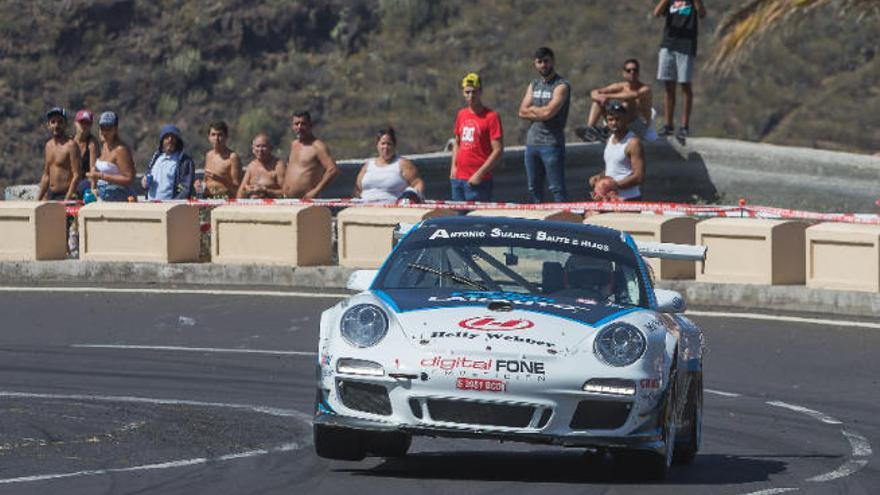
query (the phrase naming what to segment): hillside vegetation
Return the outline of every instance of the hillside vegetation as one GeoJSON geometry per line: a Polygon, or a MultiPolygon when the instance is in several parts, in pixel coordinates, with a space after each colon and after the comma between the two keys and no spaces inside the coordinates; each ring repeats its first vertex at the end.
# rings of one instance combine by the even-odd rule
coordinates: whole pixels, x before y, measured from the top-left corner
{"type": "MultiPolygon", "coordinates": [[[[200,158],[206,147],[206,123],[222,118],[231,125],[233,146],[247,157],[254,132],[269,131],[283,156],[290,141],[289,115],[299,107],[313,111],[317,134],[326,140],[337,158],[364,156],[372,151],[374,130],[389,123],[398,128],[402,152],[440,150],[450,135],[455,112],[462,102],[457,84],[467,71],[479,71],[486,84],[484,100],[501,114],[508,144],[521,144],[526,127],[515,115],[526,84],[534,75],[529,56],[538,45],[554,47],[559,71],[574,84],[569,133],[586,118],[588,90],[619,78],[621,60],[633,56],[643,61],[642,79],[653,82],[662,21],[649,16],[653,2],[622,0],[612,2],[522,1],[340,0],[192,1],[98,0],[1,0],[0,35],[0,184],[34,182],[41,173],[44,111],[56,103],[70,109],[115,110],[120,114],[122,135],[134,148],[139,171],[157,143],[157,129],[167,121],[182,127],[189,150],[200,158]]],[[[880,58],[876,57],[880,23],[849,18],[829,8],[765,39],[748,64],[731,76],[716,79],[698,71],[692,134],[874,153],[880,140],[880,58]]],[[[701,26],[700,54],[704,60],[712,47],[712,29],[733,1],[708,2],[709,16],[701,26]]],[[[656,108],[662,107],[661,87],[654,82],[656,108]]]]}

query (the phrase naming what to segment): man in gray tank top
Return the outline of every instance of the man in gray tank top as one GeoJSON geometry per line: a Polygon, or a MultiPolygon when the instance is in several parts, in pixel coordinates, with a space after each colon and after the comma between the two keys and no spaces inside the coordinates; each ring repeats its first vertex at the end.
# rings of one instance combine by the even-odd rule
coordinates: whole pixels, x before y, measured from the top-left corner
{"type": "Polygon", "coordinates": [[[540,76],[530,83],[522,100],[519,110],[519,117],[531,122],[526,139],[525,164],[529,192],[533,203],[543,203],[545,176],[554,202],[567,202],[564,173],[565,143],[564,129],[567,120],[570,102],[570,83],[555,72],[553,51],[546,47],[540,47],[534,54],[533,63],[540,76]]]}

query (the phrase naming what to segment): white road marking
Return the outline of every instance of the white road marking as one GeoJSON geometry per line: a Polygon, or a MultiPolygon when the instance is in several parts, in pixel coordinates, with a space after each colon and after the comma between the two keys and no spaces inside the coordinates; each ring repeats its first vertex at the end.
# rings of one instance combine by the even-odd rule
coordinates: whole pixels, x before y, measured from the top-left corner
{"type": "Polygon", "coordinates": [[[842,478],[854,474],[866,466],[869,460],[864,459],[860,459],[858,460],[850,460],[834,471],[821,475],[809,478],[805,481],[812,482],[826,482],[842,478]]]}
{"type": "Polygon", "coordinates": [[[0,292],[58,292],[81,293],[126,293],[165,294],[208,295],[237,296],[259,296],[282,297],[325,298],[346,298],[352,294],[332,293],[298,292],[276,291],[244,290],[183,289],[149,288],[131,288],[83,287],[10,287],[4,286],[0,288],[0,292]]]}
{"type": "Polygon", "coordinates": [[[866,437],[854,432],[843,430],[842,432],[849,442],[852,448],[852,453],[854,457],[867,457],[872,455],[872,449],[866,437]]]}
{"type": "Polygon", "coordinates": [[[748,493],[743,495],[772,495],[789,492],[796,491],[800,490],[797,488],[770,488],[772,489],[767,489],[748,493]]]}
{"type": "Polygon", "coordinates": [[[159,463],[142,465],[123,468],[118,468],[95,470],[87,470],[74,472],[37,475],[14,478],[0,479],[0,484],[10,484],[43,481],[120,473],[178,468],[260,456],[268,454],[292,451],[302,447],[296,443],[289,443],[270,449],[262,449],[230,454],[212,458],[200,458],[184,459],[159,463]]]}
{"type": "MultiPolygon", "coordinates": [[[[828,473],[812,477],[807,479],[808,482],[825,482],[849,476],[864,468],[868,463],[869,459],[848,459],[845,463],[835,470],[828,473]]],[[[869,457],[873,454],[872,449],[866,437],[853,431],[842,430],[842,433],[849,442],[852,450],[852,457],[869,457]]]]}
{"type": "Polygon", "coordinates": [[[72,400],[110,402],[141,403],[159,405],[186,405],[204,407],[213,407],[248,411],[282,417],[291,417],[306,421],[310,423],[313,416],[296,410],[244,404],[213,402],[207,402],[188,400],[139,397],[131,396],[115,396],[80,394],[48,394],[7,391],[0,391],[0,397],[7,398],[51,399],[64,400],[72,400]]]}
{"type": "Polygon", "coordinates": [[[111,345],[89,344],[75,344],[70,346],[74,348],[95,349],[132,350],[149,350],[188,352],[217,353],[252,354],[287,356],[317,356],[317,352],[299,351],[282,351],[268,350],[246,349],[224,348],[188,347],[176,346],[157,346],[135,345],[111,345]]]}
{"type": "MultiPolygon", "coordinates": [[[[216,407],[248,411],[282,417],[292,417],[310,424],[312,416],[296,410],[232,403],[206,402],[187,400],[148,398],[142,397],[75,394],[43,394],[0,391],[0,397],[11,398],[24,398],[91,401],[137,403],[164,405],[188,405],[206,407],[216,407]]],[[[296,443],[288,443],[269,449],[261,449],[229,454],[212,458],[194,458],[128,467],[97,470],[87,470],[74,472],[27,476],[14,478],[0,479],[0,484],[11,484],[120,473],[153,470],[170,469],[254,457],[274,453],[286,452],[301,449],[303,445],[296,443]]]]}
{"type": "Polygon", "coordinates": [[[794,323],[800,323],[846,327],[854,327],[874,329],[880,329],[880,323],[826,319],[802,317],[771,315],[755,313],[720,312],[708,311],[697,311],[687,310],[685,316],[694,316],[717,317],[749,319],[769,321],[778,321],[794,323]]]}
{"type": "Polygon", "coordinates": [[[739,397],[742,395],[740,394],[734,393],[715,390],[709,389],[704,389],[704,392],[708,393],[725,397],[734,398],[739,397]]]}
{"type": "Polygon", "coordinates": [[[812,417],[826,424],[838,425],[842,424],[842,422],[830,416],[818,411],[801,406],[790,404],[780,401],[769,401],[765,403],[771,406],[783,408],[802,413],[812,417]]]}

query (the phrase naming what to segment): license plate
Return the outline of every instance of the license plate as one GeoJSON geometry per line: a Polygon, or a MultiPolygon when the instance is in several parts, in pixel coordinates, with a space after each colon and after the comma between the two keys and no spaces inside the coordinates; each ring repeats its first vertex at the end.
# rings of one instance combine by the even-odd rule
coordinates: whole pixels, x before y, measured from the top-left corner
{"type": "Polygon", "coordinates": [[[456,388],[460,390],[489,391],[488,392],[506,392],[506,382],[501,380],[468,378],[458,378],[456,382],[456,388]]]}

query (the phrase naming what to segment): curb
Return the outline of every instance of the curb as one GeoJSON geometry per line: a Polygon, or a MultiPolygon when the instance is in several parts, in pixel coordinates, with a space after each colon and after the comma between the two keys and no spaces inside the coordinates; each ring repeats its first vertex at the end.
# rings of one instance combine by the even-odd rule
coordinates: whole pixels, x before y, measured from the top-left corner
{"type": "MultiPolygon", "coordinates": [[[[356,269],[336,266],[297,267],[258,265],[226,265],[210,263],[192,263],[170,264],[139,262],[96,262],[72,260],[40,261],[0,262],[0,284],[17,285],[44,285],[48,284],[89,285],[189,285],[235,287],[268,287],[280,289],[294,288],[344,290],[348,276],[356,269]]],[[[777,286],[705,283],[690,281],[660,281],[657,286],[678,291],[684,295],[690,307],[732,308],[751,311],[755,310],[818,313],[855,317],[876,317],[880,312],[880,293],[810,289],[803,286],[777,286]]]]}

